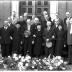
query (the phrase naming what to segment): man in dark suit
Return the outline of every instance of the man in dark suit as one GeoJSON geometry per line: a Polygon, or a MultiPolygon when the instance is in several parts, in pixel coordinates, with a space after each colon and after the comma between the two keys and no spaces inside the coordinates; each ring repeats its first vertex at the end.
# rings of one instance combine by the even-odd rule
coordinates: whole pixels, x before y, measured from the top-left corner
{"type": "MultiPolygon", "coordinates": [[[[10,17],[8,17],[8,26],[11,30],[12,36],[13,38],[13,34],[15,26],[15,25],[12,24],[12,21],[10,17]]],[[[10,49],[9,53],[10,51],[10,55],[12,55],[12,51],[13,39],[11,40],[10,49]]]]}
{"type": "Polygon", "coordinates": [[[55,55],[58,56],[62,56],[62,50],[64,46],[64,38],[63,40],[64,36],[64,27],[63,22],[57,15],[57,18],[53,21],[54,27],[55,25],[56,37],[55,50],[55,55]]]}
{"type": "Polygon", "coordinates": [[[45,18],[41,21],[42,25],[42,29],[43,31],[46,26],[47,21],[51,21],[52,23],[51,18],[51,16],[50,18],[48,14],[44,14],[43,17],[45,18]]]}
{"type": "Polygon", "coordinates": [[[68,51],[68,58],[69,64],[72,64],[72,18],[71,18],[68,24],[67,29],[67,39],[68,51]]]}
{"type": "Polygon", "coordinates": [[[71,20],[70,13],[68,12],[66,12],[66,18],[64,18],[64,49],[66,52],[66,57],[68,57],[68,51],[67,38],[67,29],[69,22],[70,18],[71,20]]]}
{"type": "Polygon", "coordinates": [[[10,55],[9,50],[10,52],[10,45],[12,37],[11,30],[9,26],[8,28],[8,21],[4,21],[4,25],[0,30],[0,37],[1,37],[0,41],[1,45],[2,55],[4,57],[6,57],[10,55]]]}

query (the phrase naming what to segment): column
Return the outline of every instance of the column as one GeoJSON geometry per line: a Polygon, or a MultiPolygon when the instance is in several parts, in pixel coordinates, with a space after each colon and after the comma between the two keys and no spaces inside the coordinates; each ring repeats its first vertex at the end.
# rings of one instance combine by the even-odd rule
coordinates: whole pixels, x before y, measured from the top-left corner
{"type": "Polygon", "coordinates": [[[54,18],[55,20],[55,13],[58,12],[58,1],[50,1],[50,15],[53,21],[54,18]]]}
{"type": "Polygon", "coordinates": [[[15,11],[18,17],[19,15],[19,1],[12,1],[12,11],[15,11]]]}

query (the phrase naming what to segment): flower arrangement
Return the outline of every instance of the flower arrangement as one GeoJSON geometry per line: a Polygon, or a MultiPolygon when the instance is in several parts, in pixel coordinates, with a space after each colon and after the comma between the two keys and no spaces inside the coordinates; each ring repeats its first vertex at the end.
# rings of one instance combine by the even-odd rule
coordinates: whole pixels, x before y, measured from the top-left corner
{"type": "Polygon", "coordinates": [[[47,70],[51,71],[52,70],[66,70],[66,63],[64,63],[63,58],[60,56],[55,56],[57,57],[53,56],[53,58],[50,58],[50,54],[46,59],[46,57],[42,58],[35,58],[37,57],[33,58],[32,58],[28,55],[24,56],[26,57],[19,55],[15,54],[14,53],[12,57],[8,56],[10,57],[4,59],[3,64],[5,69],[12,70],[26,71],[29,70],[35,70],[40,71],[47,70]]]}

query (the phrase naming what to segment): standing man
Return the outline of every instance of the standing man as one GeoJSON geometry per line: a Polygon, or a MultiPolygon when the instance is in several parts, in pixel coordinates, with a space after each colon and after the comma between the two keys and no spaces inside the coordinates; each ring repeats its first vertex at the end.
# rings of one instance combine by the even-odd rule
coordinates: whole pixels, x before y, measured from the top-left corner
{"type": "Polygon", "coordinates": [[[68,25],[67,30],[67,39],[68,51],[68,58],[69,64],[72,64],[72,19],[71,17],[70,22],[68,25]]]}
{"type": "Polygon", "coordinates": [[[69,12],[66,12],[66,18],[64,18],[64,50],[67,52],[66,57],[68,57],[68,51],[67,38],[67,31],[68,27],[67,29],[70,19],[71,19],[70,14],[69,12]]]}
{"type": "Polygon", "coordinates": [[[12,37],[11,32],[10,26],[9,28],[8,25],[8,21],[4,21],[4,25],[0,30],[0,35],[1,39],[0,40],[2,53],[2,57],[6,57],[10,55],[9,50],[10,52],[10,46],[12,37]]]}
{"type": "Polygon", "coordinates": [[[64,36],[64,27],[63,22],[59,17],[58,13],[56,13],[56,18],[53,22],[54,26],[55,26],[56,36],[55,49],[55,55],[58,56],[62,56],[62,50],[64,46],[64,38],[63,40],[64,36]]]}

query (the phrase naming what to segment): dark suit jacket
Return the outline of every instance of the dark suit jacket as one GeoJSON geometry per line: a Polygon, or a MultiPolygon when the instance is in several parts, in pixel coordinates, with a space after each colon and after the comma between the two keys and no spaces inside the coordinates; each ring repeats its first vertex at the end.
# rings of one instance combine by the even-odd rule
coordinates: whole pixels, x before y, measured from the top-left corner
{"type": "Polygon", "coordinates": [[[49,42],[53,42],[51,41],[55,40],[55,38],[56,36],[54,27],[51,27],[49,31],[45,28],[43,33],[43,37],[46,42],[46,39],[49,39],[49,42]],[[51,37],[54,36],[54,38],[51,37]]]}
{"type": "Polygon", "coordinates": [[[12,35],[11,30],[9,26],[7,30],[3,29],[5,28],[3,26],[0,30],[0,37],[1,35],[0,43],[3,44],[7,44],[11,43],[10,35],[11,37],[12,35]]]}

